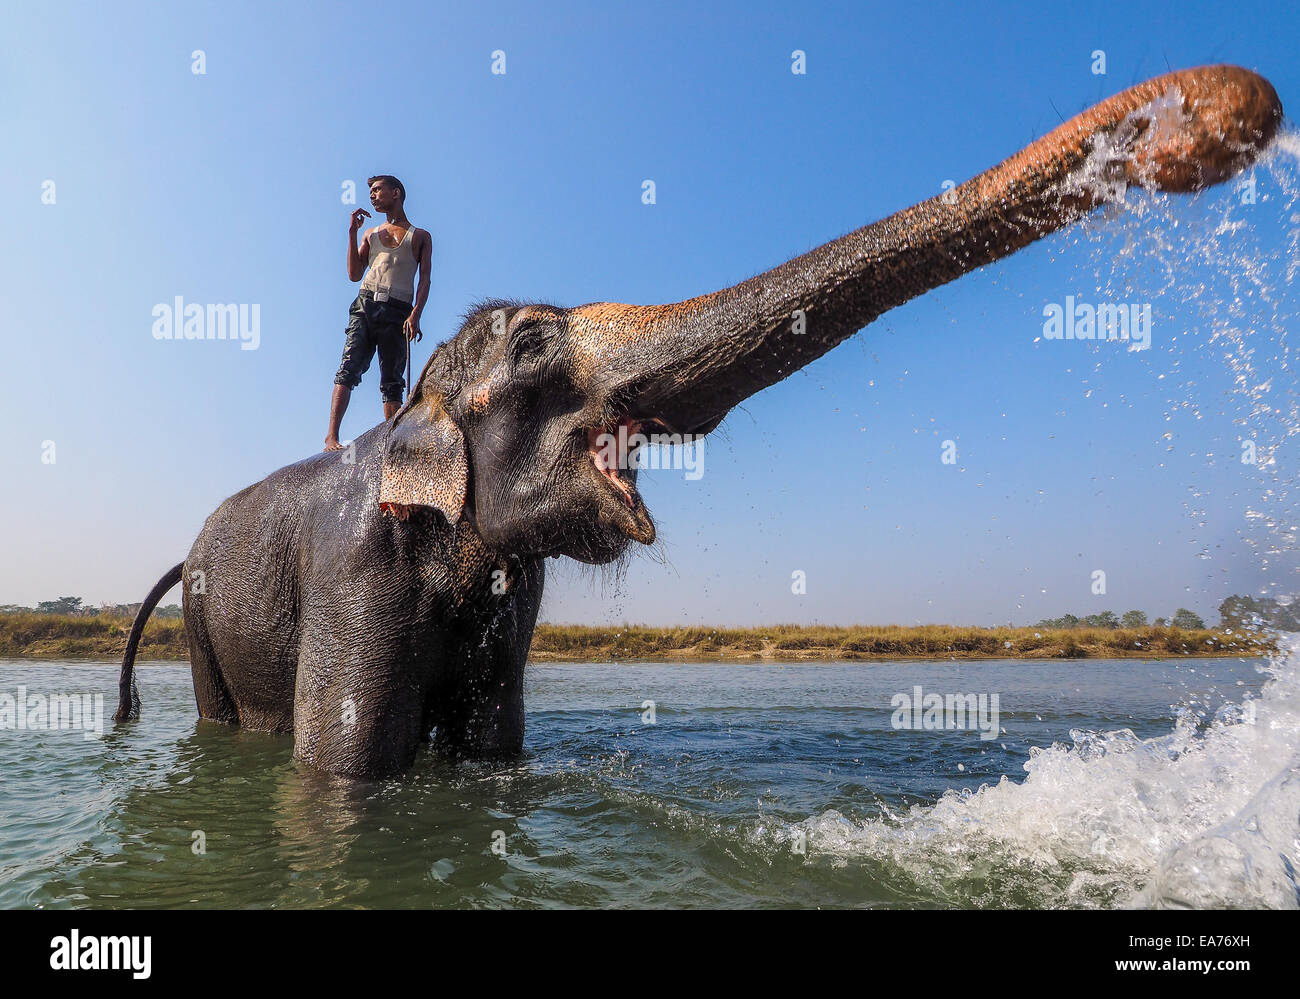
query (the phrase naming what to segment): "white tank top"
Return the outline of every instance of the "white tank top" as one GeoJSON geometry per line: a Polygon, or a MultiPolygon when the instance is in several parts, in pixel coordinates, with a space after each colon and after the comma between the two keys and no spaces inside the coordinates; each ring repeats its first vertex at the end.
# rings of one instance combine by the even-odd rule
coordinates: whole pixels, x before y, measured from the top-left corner
{"type": "Polygon", "coordinates": [[[414,284],[417,262],[413,247],[414,226],[410,226],[399,244],[395,248],[383,244],[378,230],[371,232],[369,239],[369,267],[362,284],[362,290],[370,291],[377,300],[395,299],[411,304],[414,298],[414,284]]]}

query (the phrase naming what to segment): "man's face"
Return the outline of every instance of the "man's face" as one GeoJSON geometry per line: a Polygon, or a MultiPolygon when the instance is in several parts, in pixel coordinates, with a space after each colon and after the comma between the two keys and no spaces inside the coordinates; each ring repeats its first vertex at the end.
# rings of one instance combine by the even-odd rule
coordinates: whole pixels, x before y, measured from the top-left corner
{"type": "Polygon", "coordinates": [[[400,202],[398,189],[381,180],[377,180],[370,186],[370,197],[373,208],[379,212],[389,212],[398,206],[400,202]]]}

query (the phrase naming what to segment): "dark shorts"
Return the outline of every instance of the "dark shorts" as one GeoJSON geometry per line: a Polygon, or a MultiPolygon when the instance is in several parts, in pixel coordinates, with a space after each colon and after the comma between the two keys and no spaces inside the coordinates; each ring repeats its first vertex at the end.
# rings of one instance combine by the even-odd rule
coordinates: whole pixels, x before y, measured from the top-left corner
{"type": "Polygon", "coordinates": [[[362,291],[351,306],[341,363],[334,380],[335,384],[354,388],[360,384],[362,376],[369,368],[377,349],[379,355],[381,395],[384,401],[401,404],[405,385],[404,375],[407,359],[407,341],[402,326],[413,307],[399,300],[377,301],[369,291],[362,291]]]}

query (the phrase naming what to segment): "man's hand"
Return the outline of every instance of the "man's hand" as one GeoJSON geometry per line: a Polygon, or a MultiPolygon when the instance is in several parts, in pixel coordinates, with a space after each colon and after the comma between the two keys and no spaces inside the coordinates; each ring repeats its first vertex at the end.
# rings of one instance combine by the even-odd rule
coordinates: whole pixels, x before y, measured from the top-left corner
{"type": "Polygon", "coordinates": [[[422,332],[419,325],[419,315],[413,311],[407,318],[404,323],[403,329],[408,341],[414,341],[419,342],[422,338],[422,332]]]}
{"type": "Polygon", "coordinates": [[[350,281],[356,282],[361,280],[369,260],[370,248],[369,241],[364,241],[358,249],[356,236],[364,219],[371,216],[365,209],[357,208],[351,214],[348,242],[347,259],[347,273],[350,281]]]}

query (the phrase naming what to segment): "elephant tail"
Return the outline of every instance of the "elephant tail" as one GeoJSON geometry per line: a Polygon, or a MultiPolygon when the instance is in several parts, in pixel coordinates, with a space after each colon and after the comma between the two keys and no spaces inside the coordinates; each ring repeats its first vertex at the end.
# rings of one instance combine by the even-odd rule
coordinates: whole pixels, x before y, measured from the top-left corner
{"type": "Polygon", "coordinates": [[[141,704],[134,676],[134,662],[145,625],[150,615],[163,596],[182,579],[183,561],[170,569],[155,585],[144,600],[134,620],[125,649],[119,684],[119,706],[113,720],[120,722],[139,719],[141,704]]]}

